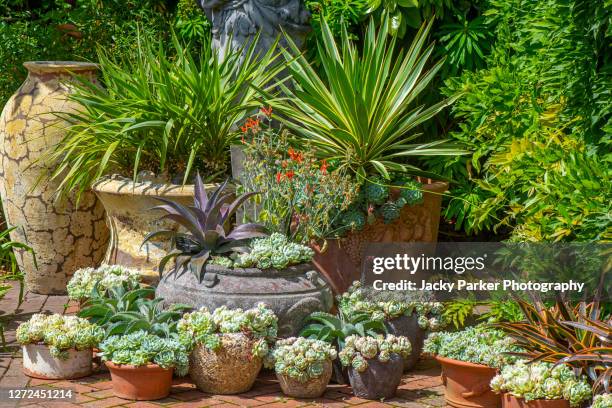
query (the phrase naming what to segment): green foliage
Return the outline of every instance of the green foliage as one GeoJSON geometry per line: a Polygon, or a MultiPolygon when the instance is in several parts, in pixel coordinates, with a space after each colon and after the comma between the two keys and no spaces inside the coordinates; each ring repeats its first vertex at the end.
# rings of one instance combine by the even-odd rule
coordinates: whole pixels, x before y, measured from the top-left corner
{"type": "Polygon", "coordinates": [[[33,249],[26,244],[11,240],[10,233],[18,227],[13,227],[0,231],[0,267],[5,269],[12,277],[17,277],[20,273],[15,253],[16,250],[27,252],[31,254],[36,266],[36,257],[33,249]]]}
{"type": "Polygon", "coordinates": [[[366,371],[368,367],[368,360],[376,359],[383,363],[388,362],[391,358],[392,354],[396,354],[403,358],[409,357],[411,350],[411,342],[405,337],[388,334],[385,336],[379,335],[375,337],[363,337],[352,335],[346,338],[345,345],[339,353],[340,360],[343,366],[349,366],[360,372],[366,371]]]}
{"type": "Polygon", "coordinates": [[[289,241],[285,235],[278,233],[275,233],[265,238],[254,239],[250,244],[250,252],[239,255],[235,262],[235,266],[244,268],[249,267],[256,267],[262,269],[268,269],[272,268],[280,270],[292,265],[296,265],[310,262],[314,255],[314,251],[309,247],[289,241]]]}
{"type": "Polygon", "coordinates": [[[66,287],[69,299],[74,300],[81,301],[89,298],[94,288],[97,287],[97,290],[102,293],[109,288],[122,285],[126,282],[128,289],[133,289],[138,288],[141,277],[139,271],[118,265],[108,265],[104,264],[97,268],[90,267],[77,270],[71,278],[66,287]]]}
{"type": "Polygon", "coordinates": [[[109,361],[116,364],[125,365],[141,366],[149,364],[155,364],[167,369],[174,368],[178,376],[182,376],[187,374],[189,366],[188,352],[184,345],[175,339],[163,338],[144,331],[138,331],[133,333],[124,335],[110,337],[100,344],[101,356],[104,361],[109,361]]]}
{"type": "Polygon", "coordinates": [[[306,6],[312,14],[311,20],[311,24],[318,37],[322,32],[322,21],[326,21],[332,33],[336,37],[340,37],[344,26],[350,30],[353,27],[357,26],[365,17],[369,7],[368,0],[306,0],[306,6]]]}
{"type": "Polygon", "coordinates": [[[493,34],[491,29],[484,16],[479,16],[469,21],[465,16],[460,15],[457,22],[450,22],[441,26],[439,32],[441,46],[439,53],[447,56],[447,63],[444,69],[451,75],[455,75],[464,69],[469,70],[474,70],[484,67],[485,56],[489,53],[493,39],[493,34]]]}
{"type": "Polygon", "coordinates": [[[489,310],[480,316],[479,319],[491,323],[507,322],[514,323],[522,321],[525,317],[520,306],[516,301],[510,300],[506,301],[500,300],[494,300],[492,301],[486,302],[486,306],[488,306],[489,310]]]}
{"type": "Polygon", "coordinates": [[[452,0],[368,0],[369,6],[368,13],[381,24],[389,24],[389,34],[403,38],[409,28],[418,28],[424,21],[433,19],[436,15],[440,17],[444,16],[445,9],[453,9],[453,4],[452,0]],[[385,18],[386,13],[390,16],[388,22],[385,18]]]}
{"type": "Polygon", "coordinates": [[[177,33],[182,40],[190,44],[191,48],[198,49],[211,46],[210,41],[210,35],[211,25],[202,9],[198,6],[198,1],[194,0],[179,0],[177,6],[175,27],[177,33]]]}
{"type": "Polygon", "coordinates": [[[320,377],[324,372],[325,364],[336,359],[337,355],[335,348],[328,343],[320,340],[291,337],[277,341],[272,356],[276,373],[281,375],[285,375],[302,383],[305,383],[312,379],[320,377]]]}

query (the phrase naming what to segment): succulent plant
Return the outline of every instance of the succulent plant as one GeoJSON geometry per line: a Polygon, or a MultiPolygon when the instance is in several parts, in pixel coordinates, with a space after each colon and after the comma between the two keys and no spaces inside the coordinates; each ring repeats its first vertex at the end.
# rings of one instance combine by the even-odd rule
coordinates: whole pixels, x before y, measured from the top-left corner
{"type": "Polygon", "coordinates": [[[290,242],[285,235],[278,233],[274,233],[268,237],[252,240],[250,247],[250,252],[240,255],[235,262],[235,266],[240,267],[257,267],[263,269],[267,269],[271,268],[280,269],[286,268],[287,266],[310,262],[315,252],[309,247],[299,244],[290,242]]]}
{"type": "Polygon", "coordinates": [[[270,360],[268,366],[272,363],[276,373],[288,376],[302,383],[304,383],[323,374],[326,361],[331,361],[337,358],[337,352],[335,348],[328,343],[320,340],[292,337],[290,338],[277,341],[270,360]]]}
{"type": "Polygon", "coordinates": [[[366,217],[363,211],[356,208],[350,208],[341,214],[339,222],[347,229],[352,231],[356,230],[358,231],[363,229],[366,223],[366,217]]]}
{"type": "Polygon", "coordinates": [[[119,286],[126,282],[130,288],[134,289],[139,286],[140,276],[139,271],[118,265],[108,265],[104,264],[97,268],[90,267],[77,270],[67,284],[68,299],[81,301],[90,297],[96,284],[99,291],[103,292],[112,287],[119,286]]]}
{"type": "Polygon", "coordinates": [[[414,205],[422,203],[423,199],[422,184],[416,181],[412,180],[407,180],[402,183],[400,189],[400,199],[403,199],[407,205],[414,205]]]}
{"type": "Polygon", "coordinates": [[[380,209],[380,213],[383,219],[386,224],[390,223],[394,221],[400,217],[400,209],[396,203],[390,201],[383,204],[380,209]]]}
{"type": "Polygon", "coordinates": [[[607,393],[605,394],[596,395],[593,400],[593,404],[592,404],[591,408],[612,408],[612,394],[607,393]]]}
{"type": "Polygon", "coordinates": [[[142,331],[138,331],[130,334],[110,337],[100,344],[101,356],[104,361],[110,361],[116,364],[127,365],[142,366],[151,363],[156,364],[166,369],[175,368],[176,373],[180,376],[187,374],[189,363],[188,351],[184,344],[175,339],[164,338],[142,331]]]}
{"type": "Polygon", "coordinates": [[[381,205],[386,201],[389,195],[389,188],[386,184],[389,182],[385,182],[382,178],[378,177],[373,177],[365,183],[364,190],[365,198],[369,203],[381,205]]]}
{"type": "Polygon", "coordinates": [[[571,407],[579,406],[584,401],[591,397],[591,388],[584,376],[576,376],[570,367],[562,364],[556,366],[551,363],[536,363],[530,364],[520,361],[514,364],[503,367],[500,374],[493,378],[491,382],[491,389],[496,393],[508,392],[517,397],[522,398],[527,402],[542,399],[549,400],[564,399],[570,402],[571,407]]]}
{"type": "Polygon", "coordinates": [[[161,230],[150,233],[145,238],[143,244],[154,238],[163,236],[172,238],[174,249],[160,261],[159,274],[163,273],[167,262],[174,259],[176,273],[187,265],[196,278],[201,282],[205,271],[205,265],[213,255],[219,255],[226,256],[231,253],[248,251],[247,243],[250,239],[267,236],[266,228],[262,225],[251,223],[243,224],[227,231],[226,227],[233,215],[242,204],[256,193],[250,193],[244,194],[232,201],[233,194],[225,191],[227,185],[227,181],[220,185],[209,198],[201,178],[198,173],[195,182],[194,205],[189,207],[164,198],[158,197],[164,204],[153,208],[167,213],[161,219],[170,219],[186,229],[186,233],[169,230],[161,230]]]}
{"type": "Polygon", "coordinates": [[[368,367],[368,361],[375,358],[384,363],[389,361],[392,354],[397,354],[404,358],[408,357],[412,348],[409,340],[405,337],[388,334],[385,338],[381,335],[374,337],[363,337],[352,335],[346,338],[345,345],[339,354],[342,365],[351,367],[360,372],[364,372],[368,367]]]}
{"type": "Polygon", "coordinates": [[[38,314],[34,314],[30,320],[19,325],[16,332],[16,338],[18,342],[23,345],[39,343],[43,343],[49,347],[51,355],[57,358],[64,359],[68,357],[67,350],[72,349],[82,350],[92,348],[97,346],[104,336],[104,332],[102,328],[92,324],[86,320],[75,316],[65,316],[57,314],[50,315],[38,314]]]}

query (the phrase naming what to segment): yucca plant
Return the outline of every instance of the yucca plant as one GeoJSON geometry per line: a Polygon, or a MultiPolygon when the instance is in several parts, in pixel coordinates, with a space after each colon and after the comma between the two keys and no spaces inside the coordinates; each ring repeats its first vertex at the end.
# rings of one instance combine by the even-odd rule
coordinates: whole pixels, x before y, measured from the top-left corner
{"type": "Polygon", "coordinates": [[[444,62],[439,61],[426,70],[428,59],[433,51],[433,43],[422,50],[433,22],[421,26],[409,50],[396,51],[396,37],[387,35],[389,24],[382,24],[377,33],[374,22],[370,22],[360,51],[344,29],[338,44],[326,22],[322,21],[322,40],[317,44],[322,73],[317,72],[289,39],[290,50],[284,52],[294,84],[294,89],[283,86],[285,97],[270,98],[279,118],[303,140],[307,140],[321,158],[337,162],[363,179],[376,172],[389,179],[389,172],[409,172],[423,174],[417,166],[406,163],[406,158],[424,156],[465,154],[463,150],[442,140],[425,143],[413,143],[420,134],[415,131],[419,125],[433,117],[457,98],[452,97],[428,107],[418,104],[417,97],[431,82],[444,62]]]}
{"type": "Polygon", "coordinates": [[[187,231],[163,230],[151,232],[145,238],[143,244],[154,238],[164,237],[171,238],[174,249],[160,261],[159,269],[160,277],[163,272],[168,261],[175,259],[175,270],[177,278],[188,269],[195,275],[197,279],[201,282],[205,273],[204,266],[213,255],[227,256],[234,252],[248,252],[248,241],[254,238],[267,236],[267,231],[264,226],[253,223],[242,224],[232,229],[228,225],[233,215],[244,202],[257,193],[246,193],[234,199],[234,193],[226,191],[227,181],[221,184],[209,198],[199,173],[195,179],[194,206],[185,206],[164,198],[156,198],[165,204],[153,208],[153,210],[160,210],[166,213],[162,218],[174,221],[187,231]],[[189,264],[189,268],[182,268],[189,264]]]}
{"type": "Polygon", "coordinates": [[[69,123],[66,136],[42,160],[58,163],[51,176],[61,181],[59,188],[61,194],[86,191],[100,177],[112,172],[136,179],[139,171],[146,170],[156,174],[165,181],[178,183],[190,181],[196,168],[211,178],[226,173],[229,160],[229,146],[237,140],[238,133],[235,125],[258,108],[257,93],[251,85],[269,90],[275,86],[276,78],[283,66],[282,59],[273,45],[267,53],[256,52],[258,39],[240,49],[231,51],[223,58],[210,47],[204,46],[196,60],[173,34],[171,43],[155,43],[144,38],[139,38],[137,55],[130,59],[116,59],[101,47],[98,55],[103,87],[82,79],[71,98],[81,106],[78,111],[63,116],[69,123]]]}

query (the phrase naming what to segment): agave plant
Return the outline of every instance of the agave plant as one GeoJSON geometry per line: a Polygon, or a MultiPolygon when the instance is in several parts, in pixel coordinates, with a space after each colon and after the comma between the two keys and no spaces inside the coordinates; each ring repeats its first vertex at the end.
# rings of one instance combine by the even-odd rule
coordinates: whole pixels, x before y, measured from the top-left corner
{"type": "Polygon", "coordinates": [[[267,231],[264,226],[253,223],[242,224],[232,229],[227,227],[231,218],[239,207],[247,200],[257,193],[252,192],[244,194],[234,199],[234,194],[226,191],[227,180],[216,189],[209,198],[199,173],[195,180],[194,205],[187,207],[167,199],[157,198],[165,204],[152,208],[166,213],[161,219],[170,219],[184,228],[186,232],[171,230],[161,230],[150,233],[146,236],[143,244],[154,238],[164,236],[172,239],[174,249],[161,260],[159,267],[160,277],[163,272],[168,261],[175,259],[175,271],[178,277],[186,270],[185,266],[189,265],[189,269],[201,283],[205,272],[204,267],[207,261],[214,255],[226,255],[236,252],[248,252],[248,241],[254,238],[267,236],[267,231]]]}

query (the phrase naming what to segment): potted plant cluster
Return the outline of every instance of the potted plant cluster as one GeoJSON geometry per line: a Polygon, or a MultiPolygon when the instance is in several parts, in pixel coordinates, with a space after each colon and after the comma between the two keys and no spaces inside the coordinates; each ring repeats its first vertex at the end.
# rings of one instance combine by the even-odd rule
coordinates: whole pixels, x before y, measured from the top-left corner
{"type": "Polygon", "coordinates": [[[108,265],[104,264],[97,268],[88,267],[77,270],[67,284],[68,299],[80,302],[78,304],[83,304],[92,294],[94,287],[97,287],[98,291],[102,292],[116,286],[121,286],[124,282],[131,288],[138,288],[141,278],[137,270],[118,265],[108,265]]]}
{"type": "Polygon", "coordinates": [[[92,373],[92,351],[103,338],[104,332],[101,328],[81,318],[73,316],[34,314],[29,321],[23,323],[17,328],[16,335],[17,342],[22,345],[23,357],[23,370],[26,375],[36,378],[51,379],[71,379],[83,377],[92,373]]]}
{"type": "Polygon", "coordinates": [[[591,408],[607,408],[612,407],[612,394],[607,393],[605,394],[600,394],[595,396],[591,408]]]}
{"type": "Polygon", "coordinates": [[[180,376],[187,374],[189,362],[187,347],[176,339],[164,338],[142,331],[137,331],[130,334],[109,337],[100,344],[101,356],[111,374],[114,395],[118,397],[133,400],[154,400],[164,398],[169,394],[172,383],[173,372],[180,376]]]}
{"type": "Polygon", "coordinates": [[[272,362],[283,393],[289,396],[297,398],[317,398],[324,394],[332,374],[332,361],[336,359],[337,355],[336,349],[328,343],[320,340],[293,337],[286,339],[278,340],[272,353],[272,362]]]}
{"type": "Polygon", "coordinates": [[[551,363],[538,363],[526,364],[523,360],[512,365],[508,365],[502,368],[501,373],[493,378],[490,384],[493,392],[502,393],[502,408],[519,408],[523,407],[536,408],[561,408],[578,407],[592,396],[591,387],[584,377],[579,377],[567,366],[562,364],[555,366],[551,363]]]}
{"type": "Polygon", "coordinates": [[[392,335],[372,337],[363,337],[352,335],[346,338],[344,347],[339,353],[340,362],[348,368],[349,379],[354,395],[358,397],[374,400],[385,398],[392,398],[395,394],[400,383],[403,370],[403,358],[407,357],[411,350],[411,345],[407,338],[392,335]]]}
{"type": "Polygon", "coordinates": [[[184,315],[178,324],[178,333],[191,348],[189,373],[198,388],[205,392],[216,394],[236,394],[248,391],[253,385],[263,365],[263,358],[268,354],[271,344],[276,340],[278,319],[272,311],[260,303],[256,307],[246,310],[221,307],[211,313],[205,308],[184,315]]]}
{"type": "Polygon", "coordinates": [[[516,361],[516,357],[507,354],[521,351],[514,343],[513,339],[505,335],[502,331],[480,325],[475,327],[469,327],[459,332],[444,332],[430,333],[425,342],[424,351],[435,355],[442,366],[442,377],[445,388],[445,397],[448,404],[454,407],[473,407],[492,408],[501,406],[501,398],[491,390],[490,383],[497,373],[498,368],[506,364],[516,361]]]}

